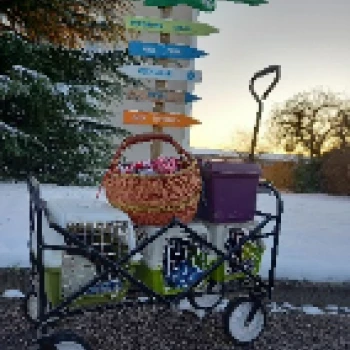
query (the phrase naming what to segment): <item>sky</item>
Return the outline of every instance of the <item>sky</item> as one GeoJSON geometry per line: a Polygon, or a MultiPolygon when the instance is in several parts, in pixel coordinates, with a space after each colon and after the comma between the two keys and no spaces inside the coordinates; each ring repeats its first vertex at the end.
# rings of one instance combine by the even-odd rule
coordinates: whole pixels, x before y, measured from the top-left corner
{"type": "MultiPolygon", "coordinates": [[[[196,84],[194,93],[203,99],[193,104],[192,116],[203,124],[191,127],[190,143],[192,147],[205,148],[221,148],[232,144],[235,131],[245,129],[253,131],[258,106],[249,91],[249,82],[254,73],[270,65],[277,64],[281,66],[281,79],[264,104],[263,122],[267,120],[270,111],[275,103],[280,104],[299,92],[308,91],[316,87],[323,87],[337,93],[344,93],[350,96],[350,48],[348,44],[350,29],[350,0],[269,0],[269,4],[254,7],[225,1],[218,1],[217,8],[213,13],[200,13],[198,20],[218,28],[220,32],[210,36],[198,38],[197,47],[208,52],[208,56],[196,59],[195,67],[203,73],[202,83],[196,84]]],[[[260,96],[273,80],[274,74],[257,80],[256,89],[260,96]]]]}

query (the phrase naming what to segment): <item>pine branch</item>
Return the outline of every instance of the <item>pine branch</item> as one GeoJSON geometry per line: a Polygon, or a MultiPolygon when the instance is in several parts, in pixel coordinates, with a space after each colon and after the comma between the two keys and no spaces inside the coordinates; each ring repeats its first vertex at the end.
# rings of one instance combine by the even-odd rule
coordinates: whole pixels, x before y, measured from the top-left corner
{"type": "Polygon", "coordinates": [[[35,136],[27,134],[28,133],[23,132],[17,128],[16,127],[12,127],[9,125],[1,121],[0,122],[0,130],[10,133],[12,136],[16,136],[17,135],[23,138],[28,139],[32,142],[37,144],[44,148],[46,150],[47,150],[46,146],[39,141],[35,136]]]}

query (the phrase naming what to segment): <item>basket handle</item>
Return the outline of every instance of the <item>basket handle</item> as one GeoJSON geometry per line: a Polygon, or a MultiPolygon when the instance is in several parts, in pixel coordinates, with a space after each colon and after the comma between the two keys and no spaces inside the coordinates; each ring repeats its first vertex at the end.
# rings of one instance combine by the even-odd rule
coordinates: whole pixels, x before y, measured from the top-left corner
{"type": "MultiPolygon", "coordinates": [[[[111,164],[109,168],[102,179],[101,183],[103,183],[108,175],[118,164],[120,160],[122,153],[129,147],[138,143],[149,142],[149,141],[158,140],[169,143],[174,147],[177,152],[181,155],[181,154],[185,156],[189,162],[192,162],[194,159],[191,154],[184,149],[180,144],[173,139],[170,135],[161,133],[145,133],[127,137],[123,142],[122,142],[112,160],[111,164]]],[[[101,190],[101,186],[100,184],[98,193],[97,198],[101,190]]]]}
{"type": "Polygon", "coordinates": [[[111,168],[116,165],[117,165],[122,154],[129,147],[138,143],[149,142],[149,141],[158,140],[170,143],[176,150],[180,155],[183,154],[190,161],[194,160],[193,159],[192,155],[182,148],[183,147],[170,136],[171,135],[160,133],[143,133],[145,134],[140,134],[132,136],[127,137],[121,144],[114,157],[111,164],[111,168]]]}

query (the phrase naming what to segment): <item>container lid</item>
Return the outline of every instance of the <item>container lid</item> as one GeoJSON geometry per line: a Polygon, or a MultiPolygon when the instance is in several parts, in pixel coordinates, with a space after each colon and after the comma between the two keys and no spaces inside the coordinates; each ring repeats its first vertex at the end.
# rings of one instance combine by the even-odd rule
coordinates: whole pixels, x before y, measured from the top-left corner
{"type": "Polygon", "coordinates": [[[70,223],[94,223],[99,222],[104,223],[118,221],[130,223],[130,219],[128,215],[120,210],[111,206],[106,202],[94,199],[66,198],[55,199],[47,200],[47,206],[54,221],[58,224],[63,227],[70,223]]]}
{"type": "Polygon", "coordinates": [[[206,161],[201,164],[201,170],[205,173],[203,174],[216,173],[220,174],[251,175],[260,176],[262,172],[261,168],[258,164],[254,163],[239,163],[219,161],[206,161]]]}
{"type": "MultiPolygon", "coordinates": [[[[111,206],[105,201],[83,198],[58,198],[47,200],[47,207],[54,221],[59,225],[64,228],[71,223],[92,223],[127,222],[127,232],[119,232],[122,236],[127,233],[128,244],[129,250],[135,249],[136,245],[136,240],[134,232],[133,224],[130,218],[127,214],[120,210],[111,206]]],[[[136,261],[140,260],[142,254],[137,253],[131,257],[131,260],[136,261]]]]}

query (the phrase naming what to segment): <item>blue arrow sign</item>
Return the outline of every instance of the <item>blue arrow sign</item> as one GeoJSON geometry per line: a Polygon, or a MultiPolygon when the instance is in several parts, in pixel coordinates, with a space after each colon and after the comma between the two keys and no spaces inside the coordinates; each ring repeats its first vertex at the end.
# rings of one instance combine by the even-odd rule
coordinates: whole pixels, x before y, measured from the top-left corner
{"type": "Polygon", "coordinates": [[[170,68],[166,68],[161,66],[155,65],[147,65],[143,66],[135,65],[125,65],[120,68],[116,69],[120,72],[131,77],[136,78],[151,79],[171,81],[189,81],[198,83],[202,81],[202,72],[197,70],[186,69],[170,68]]]}
{"type": "Polygon", "coordinates": [[[190,103],[201,100],[202,98],[187,92],[185,94],[185,103],[190,103]]]}
{"type": "Polygon", "coordinates": [[[129,54],[133,56],[152,57],[158,58],[181,59],[192,59],[199,58],[203,56],[207,55],[207,53],[201,50],[196,49],[186,45],[166,44],[152,43],[147,43],[139,41],[130,41],[128,45],[128,50],[129,54]]]}

